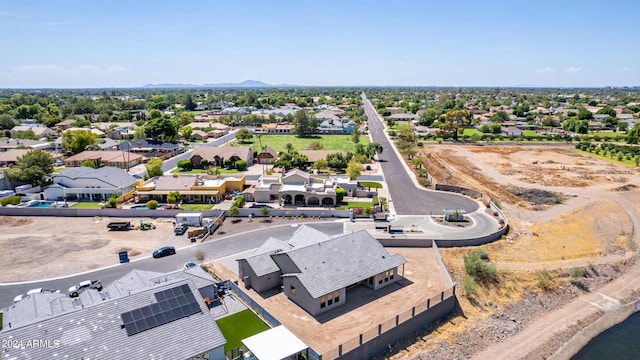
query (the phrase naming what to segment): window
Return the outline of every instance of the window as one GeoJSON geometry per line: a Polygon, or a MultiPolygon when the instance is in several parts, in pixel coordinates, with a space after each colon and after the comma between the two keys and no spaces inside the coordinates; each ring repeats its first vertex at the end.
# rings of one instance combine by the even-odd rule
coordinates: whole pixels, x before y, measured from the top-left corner
{"type": "Polygon", "coordinates": [[[328,302],[327,300],[328,305],[332,305],[333,303],[333,294],[331,293],[330,292],[327,296],[328,302]]]}
{"type": "Polygon", "coordinates": [[[335,291],[333,295],[334,301],[336,303],[338,303],[340,298],[340,291],[335,291]]]}
{"type": "Polygon", "coordinates": [[[394,279],[395,269],[395,268],[391,270],[390,271],[390,280],[393,280],[394,279]]]}
{"type": "Polygon", "coordinates": [[[293,296],[294,295],[296,294],[296,290],[295,286],[291,285],[290,286],[290,292],[293,296]]]}
{"type": "Polygon", "coordinates": [[[385,273],[384,282],[388,282],[389,280],[389,273],[387,270],[385,273]]]}
{"type": "Polygon", "coordinates": [[[383,276],[382,274],[378,274],[378,284],[382,284],[383,280],[383,276]]]}
{"type": "Polygon", "coordinates": [[[323,308],[324,308],[326,304],[325,303],[325,296],[322,296],[320,299],[320,307],[323,308]]]}

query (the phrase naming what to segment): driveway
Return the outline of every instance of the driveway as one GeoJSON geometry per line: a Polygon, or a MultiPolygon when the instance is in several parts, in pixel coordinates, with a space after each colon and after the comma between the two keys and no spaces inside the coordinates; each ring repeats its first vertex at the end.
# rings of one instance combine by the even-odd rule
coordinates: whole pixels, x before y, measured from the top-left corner
{"type": "Polygon", "coordinates": [[[418,188],[409,174],[409,171],[395,150],[394,146],[384,132],[384,125],[363,92],[362,97],[364,110],[368,120],[368,128],[373,140],[382,144],[384,151],[378,156],[389,190],[395,211],[399,215],[443,215],[443,209],[464,209],[467,214],[474,212],[479,208],[479,204],[474,200],[458,194],[434,191],[418,188]]]}

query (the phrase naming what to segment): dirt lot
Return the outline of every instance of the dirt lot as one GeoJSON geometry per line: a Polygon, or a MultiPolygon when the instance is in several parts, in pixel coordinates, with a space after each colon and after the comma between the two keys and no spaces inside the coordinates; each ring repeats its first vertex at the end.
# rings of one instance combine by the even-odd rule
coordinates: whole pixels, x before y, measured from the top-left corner
{"type": "Polygon", "coordinates": [[[531,322],[536,320],[537,313],[551,311],[619,276],[633,263],[632,256],[637,255],[638,240],[633,229],[640,209],[640,170],[619,165],[576,152],[571,145],[505,145],[500,146],[476,145],[442,145],[426,146],[421,150],[427,168],[437,181],[477,189],[500,201],[502,208],[510,222],[510,232],[505,238],[484,247],[502,275],[500,286],[479,289],[477,296],[465,297],[462,282],[464,275],[463,255],[473,249],[465,248],[441,249],[445,263],[459,285],[458,297],[462,308],[461,312],[448,319],[444,324],[416,339],[413,345],[402,346],[395,359],[414,358],[468,357],[486,347],[515,335],[531,322]],[[571,270],[577,267],[593,270],[593,274],[586,277],[577,286],[570,284],[571,270]],[[539,289],[539,274],[547,269],[551,276],[554,289],[550,294],[539,289]]]}
{"type": "MultiPolygon", "coordinates": [[[[133,225],[139,226],[141,219],[115,219],[99,217],[83,218],[39,217],[18,217],[2,216],[0,220],[0,251],[3,255],[3,260],[12,266],[6,266],[0,274],[0,282],[4,283],[44,279],[78,273],[118,263],[118,251],[128,250],[131,260],[137,257],[150,256],[153,251],[162,246],[169,245],[179,248],[192,245],[186,235],[176,236],[173,232],[173,218],[160,218],[148,220],[157,226],[155,230],[108,231],[107,224],[111,221],[125,221],[130,220],[133,225]]],[[[258,229],[262,224],[257,221],[249,223],[244,219],[233,225],[228,219],[216,233],[217,236],[258,229]]],[[[274,219],[272,224],[291,222],[291,220],[274,219]]],[[[304,221],[314,221],[309,218],[304,221]]]]}

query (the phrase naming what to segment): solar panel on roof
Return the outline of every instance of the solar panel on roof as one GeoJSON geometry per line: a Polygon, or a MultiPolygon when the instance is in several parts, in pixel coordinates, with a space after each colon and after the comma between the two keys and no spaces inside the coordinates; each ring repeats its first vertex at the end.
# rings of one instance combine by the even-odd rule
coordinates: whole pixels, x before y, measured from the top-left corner
{"type": "Polygon", "coordinates": [[[127,312],[121,314],[121,318],[125,327],[128,337],[147,330],[194,314],[202,311],[199,304],[188,285],[184,284],[176,287],[155,293],[155,297],[158,302],[127,312]]]}

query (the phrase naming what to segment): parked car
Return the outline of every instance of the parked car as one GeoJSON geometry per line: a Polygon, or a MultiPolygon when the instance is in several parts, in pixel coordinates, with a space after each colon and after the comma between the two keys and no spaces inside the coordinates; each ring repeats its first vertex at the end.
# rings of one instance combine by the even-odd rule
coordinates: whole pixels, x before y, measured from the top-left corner
{"type": "Polygon", "coordinates": [[[103,287],[100,280],[87,280],[79,283],[73,286],[68,289],[68,295],[71,297],[78,297],[80,293],[88,289],[95,289],[102,292],[103,287]]]}
{"type": "Polygon", "coordinates": [[[177,235],[182,235],[187,231],[188,227],[189,226],[185,223],[177,223],[174,228],[174,234],[177,235]]]}
{"type": "Polygon", "coordinates": [[[184,264],[184,268],[187,269],[194,267],[198,266],[197,265],[196,263],[192,262],[188,262],[184,264]]]}
{"type": "Polygon", "coordinates": [[[29,295],[25,293],[26,294],[21,294],[13,298],[14,303],[16,303],[30,296],[31,295],[29,295]]]}
{"type": "Polygon", "coordinates": [[[175,254],[176,252],[175,248],[172,246],[165,246],[153,252],[153,258],[159,258],[175,254]]]}

